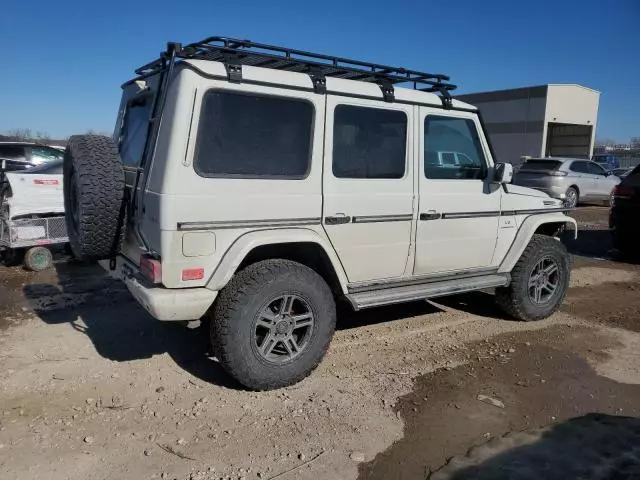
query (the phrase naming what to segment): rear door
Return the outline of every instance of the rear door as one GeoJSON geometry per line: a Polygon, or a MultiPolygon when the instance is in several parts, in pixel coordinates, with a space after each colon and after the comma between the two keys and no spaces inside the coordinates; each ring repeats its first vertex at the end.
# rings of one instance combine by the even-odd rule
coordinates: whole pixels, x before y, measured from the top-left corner
{"type": "Polygon", "coordinates": [[[412,128],[413,106],[380,101],[328,96],[326,107],[326,128],[323,182],[323,225],[339,256],[350,282],[362,282],[404,276],[407,268],[413,216],[412,128]]]}

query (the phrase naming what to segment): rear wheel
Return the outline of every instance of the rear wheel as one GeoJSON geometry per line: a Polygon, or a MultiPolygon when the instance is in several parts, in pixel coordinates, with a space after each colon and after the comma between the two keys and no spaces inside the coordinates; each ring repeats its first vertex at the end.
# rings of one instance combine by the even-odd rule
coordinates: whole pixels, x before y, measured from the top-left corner
{"type": "Polygon", "coordinates": [[[26,253],[24,259],[24,264],[26,268],[32,271],[42,271],[51,268],[53,264],[53,256],[50,250],[47,248],[41,246],[30,248],[26,253]]]}
{"type": "Polygon", "coordinates": [[[568,252],[562,243],[556,238],[535,234],[511,273],[511,281],[510,286],[496,289],[496,303],[509,315],[522,321],[533,321],[546,318],[552,314],[558,309],[565,297],[570,278],[570,262],[568,252]]]}
{"type": "Polygon", "coordinates": [[[566,192],[565,195],[565,206],[568,208],[575,208],[578,204],[579,199],[579,195],[578,190],[574,187],[569,187],[566,192]]]}
{"type": "Polygon", "coordinates": [[[239,382],[250,389],[263,390],[279,388],[294,384],[309,375],[317,366],[325,354],[335,329],[336,317],[335,305],[331,289],[316,272],[306,266],[287,260],[266,260],[249,266],[237,274],[221,292],[214,307],[210,330],[213,348],[227,372],[239,382]]]}

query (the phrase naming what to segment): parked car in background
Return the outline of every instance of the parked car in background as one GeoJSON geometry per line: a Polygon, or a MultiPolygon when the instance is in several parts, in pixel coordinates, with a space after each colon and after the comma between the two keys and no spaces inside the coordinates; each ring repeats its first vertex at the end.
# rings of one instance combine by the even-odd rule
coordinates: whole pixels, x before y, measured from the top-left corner
{"type": "Polygon", "coordinates": [[[618,176],[619,178],[623,178],[630,174],[633,170],[633,166],[629,168],[618,168],[610,172],[614,175],[618,176]]]}
{"type": "Polygon", "coordinates": [[[64,156],[64,152],[56,148],[29,142],[0,142],[0,161],[6,161],[6,171],[17,171],[47,164],[56,161],[62,161],[64,156]]]}
{"type": "Polygon", "coordinates": [[[603,168],[607,171],[611,171],[620,168],[620,163],[616,156],[612,154],[596,154],[592,156],[592,161],[596,162],[603,168]]]}
{"type": "Polygon", "coordinates": [[[602,201],[609,201],[616,185],[620,182],[620,178],[607,172],[598,164],[592,161],[579,159],[550,157],[529,159],[520,169],[513,179],[515,184],[543,191],[552,197],[564,200],[567,207],[574,208],[579,202],[602,201]]]}
{"type": "Polygon", "coordinates": [[[609,224],[613,236],[614,246],[626,256],[640,258],[640,166],[638,166],[617,185],[614,191],[610,213],[609,224]]]}

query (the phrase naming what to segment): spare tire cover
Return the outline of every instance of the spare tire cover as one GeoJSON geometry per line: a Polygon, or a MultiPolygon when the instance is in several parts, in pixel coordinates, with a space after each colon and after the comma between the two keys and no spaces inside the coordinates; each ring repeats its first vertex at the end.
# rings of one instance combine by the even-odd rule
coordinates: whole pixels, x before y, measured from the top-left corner
{"type": "Polygon", "coordinates": [[[120,160],[117,147],[112,138],[98,135],[77,135],[70,137],[64,158],[64,195],[65,215],[70,246],[75,257],[82,260],[99,260],[109,258],[119,251],[124,237],[124,220],[122,216],[125,183],[123,166],[120,160]]]}

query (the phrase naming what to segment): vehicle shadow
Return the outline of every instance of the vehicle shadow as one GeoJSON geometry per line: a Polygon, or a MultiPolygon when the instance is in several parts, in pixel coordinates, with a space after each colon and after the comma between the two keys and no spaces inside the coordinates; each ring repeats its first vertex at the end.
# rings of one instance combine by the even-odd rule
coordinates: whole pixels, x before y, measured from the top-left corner
{"type": "Polygon", "coordinates": [[[639,260],[626,257],[614,248],[612,237],[609,229],[579,229],[577,241],[574,237],[572,233],[563,235],[562,240],[570,253],[579,256],[595,259],[602,259],[614,261],[622,263],[638,264],[639,260]]]}
{"type": "Polygon", "coordinates": [[[429,476],[430,480],[488,480],[498,479],[525,480],[541,478],[549,480],[582,479],[586,480],[607,479],[640,479],[640,418],[591,413],[584,416],[571,419],[559,424],[534,431],[528,431],[512,434],[474,449],[464,458],[455,458],[446,466],[429,476]]]}
{"type": "Polygon", "coordinates": [[[471,292],[433,299],[434,303],[474,315],[488,318],[504,320],[516,321],[504,312],[497,306],[493,292],[479,291],[471,292]]]}
{"type": "Polygon", "coordinates": [[[227,375],[212,354],[209,347],[208,334],[203,326],[188,329],[185,322],[161,322],[154,319],[135,301],[122,283],[109,277],[98,265],[55,264],[58,283],[37,283],[24,285],[23,292],[32,310],[44,322],[51,325],[67,324],[73,329],[86,335],[90,339],[99,355],[112,361],[123,362],[150,358],[157,355],[167,354],[183,369],[195,377],[205,382],[229,388],[242,388],[232,378],[227,375]]]}
{"type": "MultiPolygon", "coordinates": [[[[48,282],[25,284],[22,289],[31,309],[44,323],[52,325],[67,324],[73,329],[86,335],[90,339],[99,355],[112,361],[123,362],[150,358],[156,355],[168,354],[181,368],[202,381],[230,388],[243,388],[224,372],[210,348],[208,326],[203,323],[186,326],[186,322],[161,322],[154,319],[134,300],[122,282],[112,279],[99,266],[76,263],[58,262],[55,266],[56,274],[48,276],[48,282]]],[[[444,311],[439,306],[427,301],[419,301],[369,309],[356,312],[341,302],[338,307],[337,329],[344,330],[436,313],[444,311]]],[[[501,312],[493,305],[493,296],[480,292],[438,299],[439,304],[478,315],[503,318],[501,312]]]]}

